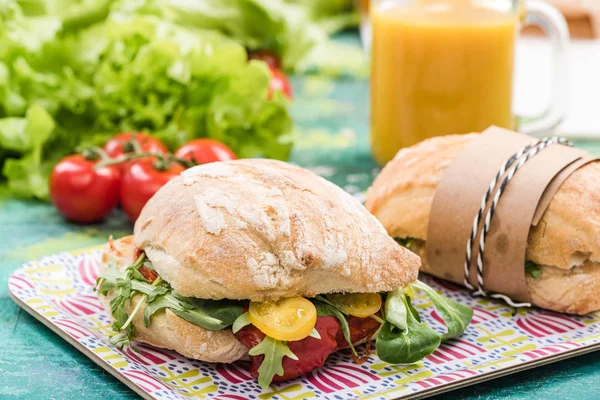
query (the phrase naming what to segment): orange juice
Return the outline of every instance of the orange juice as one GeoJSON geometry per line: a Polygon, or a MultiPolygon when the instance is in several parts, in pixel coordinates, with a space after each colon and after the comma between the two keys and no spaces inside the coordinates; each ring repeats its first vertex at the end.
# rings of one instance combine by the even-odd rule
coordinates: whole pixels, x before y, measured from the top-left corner
{"type": "Polygon", "coordinates": [[[373,155],[378,163],[383,164],[390,160],[400,148],[412,145],[431,136],[480,131],[492,125],[513,129],[512,98],[514,51],[519,16],[514,13],[505,13],[491,9],[478,7],[466,1],[431,1],[426,5],[402,5],[385,3],[371,7],[371,21],[373,30],[371,92],[371,142],[373,155]]]}

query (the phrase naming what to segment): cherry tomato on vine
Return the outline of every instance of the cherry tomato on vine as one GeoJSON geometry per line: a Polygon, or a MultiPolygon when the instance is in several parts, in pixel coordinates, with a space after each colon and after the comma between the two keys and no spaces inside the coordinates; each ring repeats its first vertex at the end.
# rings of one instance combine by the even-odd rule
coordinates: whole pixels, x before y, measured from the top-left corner
{"type": "Polygon", "coordinates": [[[249,52],[249,59],[254,59],[264,61],[269,67],[274,68],[280,68],[280,61],[278,56],[271,52],[267,50],[257,50],[249,52]]]}
{"type": "Polygon", "coordinates": [[[235,160],[237,158],[234,152],[227,146],[219,141],[212,139],[203,138],[193,140],[185,144],[178,149],[175,154],[175,157],[189,161],[199,165],[212,162],[219,161],[235,160]]]}
{"type": "Polygon", "coordinates": [[[292,99],[292,88],[290,83],[288,79],[284,73],[279,69],[275,67],[269,67],[271,74],[271,79],[269,87],[268,96],[270,99],[275,91],[282,91],[287,98],[292,99]]]}
{"type": "Polygon", "coordinates": [[[133,141],[137,142],[141,151],[149,153],[157,153],[164,154],[168,152],[167,147],[158,139],[146,133],[140,133],[128,132],[126,133],[117,134],[105,143],[104,148],[109,157],[113,158],[134,152],[136,148],[133,141]]]}
{"type": "Polygon", "coordinates": [[[177,176],[185,169],[182,165],[153,157],[148,157],[133,161],[128,164],[123,172],[121,183],[120,200],[122,209],[133,223],[134,223],[147,201],[167,182],[177,176]]]}
{"type": "Polygon", "coordinates": [[[103,220],[117,205],[119,200],[120,180],[119,168],[115,166],[107,166],[96,169],[95,165],[99,161],[87,159],[81,154],[66,157],[56,164],[50,176],[49,184],[50,196],[52,201],[59,212],[68,219],[80,223],[89,223],[103,220]]]}

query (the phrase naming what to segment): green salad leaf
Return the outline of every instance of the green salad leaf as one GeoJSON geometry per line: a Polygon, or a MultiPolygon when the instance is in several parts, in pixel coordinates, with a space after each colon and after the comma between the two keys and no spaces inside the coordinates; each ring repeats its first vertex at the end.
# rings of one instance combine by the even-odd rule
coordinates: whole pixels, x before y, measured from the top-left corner
{"type": "Polygon", "coordinates": [[[438,348],[441,342],[440,336],[431,328],[425,324],[417,322],[413,316],[409,316],[408,321],[407,330],[402,331],[389,322],[384,323],[376,339],[376,346],[377,354],[381,360],[396,364],[413,363],[418,361],[430,354],[438,348]]]}
{"type": "Polygon", "coordinates": [[[292,68],[318,40],[324,40],[326,35],[317,25],[313,24],[306,9],[301,6],[276,0],[223,0],[216,2],[209,0],[199,0],[192,2],[184,0],[170,0],[167,7],[159,7],[161,15],[184,26],[200,26],[204,29],[217,30],[235,39],[251,50],[264,49],[269,50],[280,56],[285,68],[292,68]]]}
{"type": "Polygon", "coordinates": [[[39,198],[48,198],[48,188],[46,177],[51,166],[43,163],[43,149],[56,127],[53,119],[44,108],[34,103],[27,110],[24,117],[12,117],[0,118],[0,149],[8,150],[12,154],[22,154],[22,158],[16,159],[9,156],[5,162],[2,171],[8,179],[9,188],[14,194],[27,197],[30,193],[39,198]]]}
{"type": "Polygon", "coordinates": [[[278,93],[271,98],[267,96],[271,73],[263,62],[247,62],[246,50],[242,44],[217,30],[200,29],[201,24],[185,24],[162,16],[177,5],[175,1],[157,1],[154,11],[148,1],[131,2],[127,1],[24,0],[0,3],[0,165],[11,192],[19,196],[47,198],[47,179],[54,163],[78,146],[98,145],[120,131],[147,131],[157,136],[173,149],[195,137],[209,137],[222,141],[233,149],[239,157],[258,157],[287,159],[291,148],[292,123],[286,98],[278,93]]]}
{"type": "Polygon", "coordinates": [[[430,354],[439,346],[442,341],[462,335],[471,320],[473,313],[472,308],[458,303],[441,295],[422,282],[417,281],[409,285],[414,289],[422,290],[427,294],[442,317],[447,327],[447,334],[441,335],[426,324],[421,321],[418,313],[412,304],[410,297],[401,289],[388,293],[385,304],[385,321],[376,339],[376,347],[378,355],[382,360],[392,363],[408,363],[415,362],[430,354]]]}
{"type": "Polygon", "coordinates": [[[413,363],[432,353],[441,344],[441,338],[439,334],[426,324],[419,321],[410,309],[410,297],[406,296],[402,288],[389,293],[386,302],[386,321],[383,325],[376,339],[376,347],[378,356],[384,361],[392,363],[413,363]]]}
{"type": "Polygon", "coordinates": [[[145,305],[143,313],[145,327],[150,326],[153,315],[162,310],[167,309],[189,322],[209,330],[222,330],[232,325],[243,313],[242,303],[230,300],[213,300],[195,299],[184,297],[176,293],[168,284],[159,277],[153,283],[149,283],[137,269],[142,265],[146,266],[150,263],[143,254],[130,266],[123,270],[119,270],[115,265],[106,269],[97,282],[97,289],[105,296],[112,292],[114,296],[110,303],[112,316],[115,320],[112,328],[119,333],[111,338],[112,343],[121,347],[128,343],[134,331],[133,318],[140,308],[145,305]],[[137,295],[142,295],[138,299],[135,307],[129,314],[127,311],[132,299],[137,295]]]}
{"type": "Polygon", "coordinates": [[[209,330],[221,330],[232,324],[227,324],[220,319],[212,316],[207,312],[201,308],[196,308],[189,303],[180,300],[177,295],[171,292],[157,297],[154,301],[149,301],[144,311],[144,322],[145,326],[149,326],[151,322],[151,317],[157,312],[167,308],[178,316],[194,324],[209,330]]]}
{"type": "Polygon", "coordinates": [[[359,24],[359,17],[352,0],[330,0],[326,1],[318,0],[284,0],[289,3],[293,3],[306,8],[309,16],[311,20],[316,22],[320,27],[328,33],[332,34],[348,28],[357,27],[359,24]]]}
{"type": "Polygon", "coordinates": [[[316,339],[321,339],[321,335],[319,333],[316,328],[313,328],[310,333],[309,336],[310,337],[312,337],[316,339]]]}
{"type": "Polygon", "coordinates": [[[251,322],[249,318],[248,312],[246,312],[242,314],[233,322],[232,327],[232,331],[234,334],[246,326],[251,324],[251,322]]]}
{"type": "Polygon", "coordinates": [[[412,237],[402,238],[397,237],[393,239],[399,244],[409,250],[411,250],[417,239],[411,238],[412,237]]]}
{"type": "Polygon", "coordinates": [[[471,307],[461,304],[441,295],[425,284],[419,281],[415,281],[411,286],[414,288],[424,291],[430,298],[441,315],[447,327],[447,332],[442,339],[444,340],[457,337],[463,334],[473,315],[473,310],[471,307]]]}
{"type": "Polygon", "coordinates": [[[264,359],[258,370],[258,381],[260,386],[266,390],[272,381],[274,375],[282,376],[284,372],[282,362],[284,357],[288,357],[294,360],[298,360],[297,356],[290,350],[286,342],[280,341],[267,336],[266,335],[260,343],[249,350],[249,355],[254,356],[263,355],[264,359]]]}
{"type": "Polygon", "coordinates": [[[407,307],[404,297],[404,293],[395,293],[403,290],[399,288],[396,292],[387,293],[386,300],[384,304],[385,316],[385,320],[401,330],[407,330],[407,320],[408,318],[407,313],[412,312],[407,307]]]}
{"type": "MultiPolygon", "coordinates": [[[[464,332],[472,317],[473,311],[470,307],[458,303],[441,295],[420,281],[416,281],[410,285],[412,288],[424,291],[430,298],[441,315],[448,328],[448,333],[441,335],[421,320],[419,314],[412,304],[410,296],[405,293],[405,289],[401,288],[383,295],[385,299],[384,306],[379,316],[373,316],[373,318],[383,323],[376,337],[376,347],[378,355],[383,361],[394,363],[408,363],[415,362],[432,353],[440,344],[444,340],[460,336],[464,332]]],[[[345,316],[335,305],[322,296],[318,296],[313,300],[319,316],[326,315],[335,316],[340,322],[344,336],[354,353],[357,354],[351,344],[349,325],[345,316]]]]}
{"type": "Polygon", "coordinates": [[[243,309],[242,302],[234,300],[229,300],[225,299],[221,300],[214,300],[194,298],[184,297],[177,293],[173,292],[174,297],[183,302],[192,306],[197,309],[201,309],[205,313],[211,317],[220,320],[222,325],[229,326],[233,324],[243,313],[243,309]]]}
{"type": "Polygon", "coordinates": [[[528,274],[534,278],[538,278],[541,275],[542,271],[540,266],[533,262],[529,260],[528,259],[525,263],[525,273],[528,274]]]}
{"type": "Polygon", "coordinates": [[[350,349],[355,356],[359,356],[353,344],[351,339],[351,335],[349,325],[347,320],[343,313],[330,302],[322,296],[317,296],[315,299],[311,299],[317,311],[317,316],[332,316],[338,319],[345,339],[350,349]]]}

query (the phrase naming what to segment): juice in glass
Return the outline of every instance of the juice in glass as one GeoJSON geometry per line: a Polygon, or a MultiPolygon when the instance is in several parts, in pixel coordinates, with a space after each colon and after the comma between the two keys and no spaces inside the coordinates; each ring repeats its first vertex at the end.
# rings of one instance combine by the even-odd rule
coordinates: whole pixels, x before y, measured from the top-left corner
{"type": "Polygon", "coordinates": [[[371,142],[373,155],[378,163],[383,164],[392,159],[399,149],[433,136],[481,131],[492,125],[513,129],[512,94],[515,41],[519,22],[519,14],[478,6],[470,1],[431,1],[407,5],[403,2],[384,2],[377,7],[371,7],[372,41],[371,110],[371,142]]]}

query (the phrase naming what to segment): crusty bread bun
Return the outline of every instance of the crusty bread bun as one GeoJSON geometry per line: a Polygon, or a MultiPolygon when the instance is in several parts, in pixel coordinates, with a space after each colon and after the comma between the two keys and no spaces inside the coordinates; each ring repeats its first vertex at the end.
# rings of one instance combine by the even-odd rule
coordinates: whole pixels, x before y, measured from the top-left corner
{"type": "MultiPolygon", "coordinates": [[[[296,296],[313,297],[317,294],[355,292],[370,293],[395,290],[412,282],[417,278],[420,261],[416,255],[400,246],[388,236],[384,228],[356,199],[333,184],[308,171],[282,162],[256,159],[207,164],[189,169],[162,187],[143,209],[135,225],[134,236],[115,241],[110,240],[103,257],[103,265],[115,264],[119,268],[126,268],[134,261],[136,249],[143,250],[158,274],[183,296],[210,299],[246,299],[254,301],[273,300],[296,296]]],[[[237,341],[231,330],[209,331],[184,320],[168,310],[154,314],[149,327],[143,326],[143,304],[133,319],[134,329],[133,338],[156,346],[172,349],[188,357],[211,362],[232,362],[247,355],[247,348],[237,341]]],[[[140,298],[135,296],[128,309],[130,314],[140,298]]],[[[108,297],[100,296],[109,311],[110,292],[108,297]]]]}
{"type": "MultiPolygon", "coordinates": [[[[242,358],[247,355],[248,349],[237,340],[230,329],[226,329],[219,331],[211,331],[186,321],[167,309],[163,312],[156,313],[153,317],[149,327],[144,327],[143,314],[146,304],[142,304],[133,319],[133,324],[135,328],[133,338],[138,341],[150,344],[154,346],[174,350],[184,356],[209,362],[218,362],[229,363],[242,358]]],[[[132,235],[118,240],[111,241],[105,247],[102,259],[102,269],[106,268],[110,259],[121,269],[125,268],[133,262],[135,248],[132,235]]],[[[106,309],[110,310],[110,301],[113,297],[110,292],[107,297],[99,295],[100,300],[106,309]]],[[[130,314],[142,296],[136,295],[126,309],[130,314]]]]}
{"type": "MultiPolygon", "coordinates": [[[[551,201],[539,224],[530,230],[526,258],[541,266],[541,275],[537,278],[527,275],[527,285],[534,305],[553,310],[577,314],[585,314],[600,308],[600,162],[592,162],[575,171],[562,185],[551,201]]],[[[453,135],[433,138],[398,152],[394,159],[387,164],[368,191],[366,205],[367,209],[379,219],[392,237],[419,239],[413,249],[422,257],[422,271],[435,273],[427,264],[425,250],[430,211],[436,188],[445,170],[467,142],[474,138],[474,134],[464,135],[453,135]]]]}
{"type": "Polygon", "coordinates": [[[250,159],[206,164],[189,169],[163,186],[145,206],[135,225],[134,240],[137,247],[145,251],[158,273],[179,293],[185,296],[212,299],[248,299],[254,301],[274,300],[294,296],[313,297],[318,294],[341,292],[378,292],[394,290],[416,280],[420,261],[418,257],[395,243],[382,226],[355,198],[335,185],[307,170],[282,162],[271,160],[250,159]]]}

